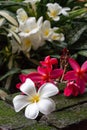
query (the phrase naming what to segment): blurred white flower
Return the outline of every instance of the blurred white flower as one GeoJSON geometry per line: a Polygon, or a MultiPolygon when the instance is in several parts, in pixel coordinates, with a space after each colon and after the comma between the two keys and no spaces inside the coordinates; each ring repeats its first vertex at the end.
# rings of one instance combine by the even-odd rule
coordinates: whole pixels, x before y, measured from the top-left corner
{"type": "Polygon", "coordinates": [[[64,37],[63,33],[56,33],[54,32],[51,38],[53,40],[60,41],[64,41],[65,38],[64,37]]]}
{"type": "Polygon", "coordinates": [[[28,16],[24,9],[22,8],[21,8],[17,10],[17,17],[19,24],[23,24],[28,18],[28,16]]]}
{"type": "Polygon", "coordinates": [[[55,21],[61,20],[60,19],[60,15],[63,14],[64,16],[68,16],[68,12],[66,12],[70,10],[71,9],[67,7],[63,8],[57,3],[49,3],[47,4],[48,10],[48,12],[47,13],[49,17],[50,17],[55,21]]]}
{"type": "Polygon", "coordinates": [[[41,31],[42,33],[42,38],[45,40],[50,40],[51,37],[53,32],[51,26],[50,21],[47,20],[46,19],[42,25],[41,31]]]}
{"type": "Polygon", "coordinates": [[[39,0],[25,0],[24,3],[30,3],[32,7],[33,11],[35,11],[36,14],[36,3],[41,1],[39,0]]]}
{"type": "Polygon", "coordinates": [[[37,22],[35,17],[31,17],[29,18],[28,18],[24,24],[19,27],[20,32],[19,35],[21,37],[27,37],[31,35],[31,34],[35,34],[36,33],[41,29],[43,17],[40,17],[37,22]]]}
{"type": "Polygon", "coordinates": [[[70,8],[68,7],[64,7],[63,9],[62,7],[61,14],[65,15],[63,16],[68,16],[70,14],[66,11],[70,11],[70,8]]]}
{"type": "Polygon", "coordinates": [[[29,52],[31,50],[32,42],[28,37],[25,38],[21,37],[21,41],[22,43],[20,45],[20,50],[21,50],[26,53],[27,52],[29,52]]]}
{"type": "Polygon", "coordinates": [[[33,81],[29,79],[25,79],[27,80],[20,86],[20,90],[26,95],[16,95],[18,96],[14,97],[13,102],[14,108],[16,112],[18,112],[25,107],[26,107],[25,112],[25,116],[30,119],[34,119],[37,118],[37,117],[40,111],[43,114],[47,115],[51,113],[51,112],[55,110],[55,105],[54,101],[50,98],[49,97],[56,95],[59,91],[57,87],[54,84],[50,83],[43,84],[39,89],[37,93],[35,86],[35,85],[33,81]]]}
{"type": "Polygon", "coordinates": [[[61,14],[62,7],[57,3],[52,4],[54,3],[48,3],[47,5],[48,9],[48,13],[47,11],[48,16],[52,18],[54,21],[58,21],[60,19],[59,15],[61,14]]]}

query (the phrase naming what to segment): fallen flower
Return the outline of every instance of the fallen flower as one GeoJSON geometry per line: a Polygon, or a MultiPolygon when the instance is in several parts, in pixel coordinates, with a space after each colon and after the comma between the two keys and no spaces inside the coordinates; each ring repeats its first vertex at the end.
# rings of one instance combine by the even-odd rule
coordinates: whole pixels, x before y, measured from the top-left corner
{"type": "Polygon", "coordinates": [[[16,112],[18,112],[25,107],[26,107],[25,112],[25,117],[30,118],[28,119],[33,119],[37,118],[37,117],[40,111],[43,114],[47,115],[51,113],[51,112],[55,110],[55,104],[53,100],[48,97],[50,97],[56,95],[59,91],[58,89],[54,84],[50,83],[43,84],[38,90],[38,93],[36,90],[35,85],[33,81],[27,78],[25,82],[21,85],[20,90],[26,95],[16,95],[18,96],[14,97],[13,102],[14,108],[16,112]]]}

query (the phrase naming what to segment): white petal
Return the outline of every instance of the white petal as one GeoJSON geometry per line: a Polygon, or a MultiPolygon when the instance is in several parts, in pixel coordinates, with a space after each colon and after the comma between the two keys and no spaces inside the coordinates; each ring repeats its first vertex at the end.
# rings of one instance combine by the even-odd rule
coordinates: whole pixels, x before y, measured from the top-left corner
{"type": "Polygon", "coordinates": [[[43,21],[43,17],[42,16],[38,19],[37,24],[39,26],[41,26],[43,21]]]}
{"type": "Polygon", "coordinates": [[[38,116],[39,112],[39,110],[36,103],[35,103],[28,105],[25,110],[25,116],[30,119],[34,119],[38,116]]]}
{"type": "Polygon", "coordinates": [[[46,83],[42,85],[38,91],[38,93],[39,93],[41,97],[50,97],[56,95],[59,91],[57,87],[55,85],[51,83],[46,83]]]}
{"type": "Polygon", "coordinates": [[[18,112],[22,109],[27,105],[29,104],[28,99],[27,101],[27,96],[23,95],[16,95],[18,96],[14,97],[13,102],[14,107],[16,112],[18,112]]]}
{"type": "Polygon", "coordinates": [[[32,96],[32,95],[36,94],[36,91],[34,83],[31,79],[27,78],[25,82],[20,86],[20,90],[25,94],[32,96]]]}
{"type": "Polygon", "coordinates": [[[49,98],[47,99],[41,99],[38,103],[38,107],[40,112],[46,115],[50,114],[51,112],[55,110],[55,104],[53,100],[49,98]]]}
{"type": "Polygon", "coordinates": [[[60,17],[58,16],[51,18],[55,21],[59,21],[60,19],[60,17]]]}

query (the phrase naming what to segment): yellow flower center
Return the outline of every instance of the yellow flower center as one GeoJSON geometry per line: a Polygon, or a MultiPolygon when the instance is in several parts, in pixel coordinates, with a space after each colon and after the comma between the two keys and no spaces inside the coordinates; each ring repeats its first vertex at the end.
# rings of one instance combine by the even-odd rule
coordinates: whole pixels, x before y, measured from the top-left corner
{"type": "Polygon", "coordinates": [[[30,100],[32,103],[39,102],[40,98],[41,97],[37,94],[33,96],[30,100]]]}
{"type": "Polygon", "coordinates": [[[51,38],[54,40],[55,40],[59,37],[56,35],[55,35],[51,38]]]}
{"type": "Polygon", "coordinates": [[[45,36],[48,36],[49,32],[49,30],[47,28],[44,33],[45,36]]]}
{"type": "Polygon", "coordinates": [[[27,20],[27,16],[25,15],[21,15],[21,18],[23,22],[26,20],[27,20]]]}
{"type": "Polygon", "coordinates": [[[31,31],[28,29],[26,29],[25,32],[28,33],[31,31]]]}
{"type": "Polygon", "coordinates": [[[27,40],[26,38],[25,43],[26,48],[30,47],[31,46],[31,42],[28,38],[27,40]]]}
{"type": "Polygon", "coordinates": [[[56,12],[55,10],[51,12],[51,16],[54,17],[58,16],[57,15],[57,10],[56,12]]]}

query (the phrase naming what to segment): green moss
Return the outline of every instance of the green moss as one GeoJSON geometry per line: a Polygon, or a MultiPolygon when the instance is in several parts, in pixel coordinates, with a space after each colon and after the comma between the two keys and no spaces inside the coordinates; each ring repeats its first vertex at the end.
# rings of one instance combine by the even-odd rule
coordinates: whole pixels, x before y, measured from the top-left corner
{"type": "Polygon", "coordinates": [[[36,124],[33,125],[29,127],[27,127],[21,130],[57,130],[57,129],[52,127],[41,124],[36,123],[36,124]]]}
{"type": "Polygon", "coordinates": [[[7,100],[9,102],[7,102],[0,100],[0,126],[6,126],[11,129],[21,129],[22,127],[22,130],[56,130],[56,128],[61,128],[65,127],[74,123],[77,123],[86,119],[87,119],[87,93],[84,94],[84,95],[76,97],[68,98],[67,98],[62,94],[55,96],[54,99],[56,103],[56,111],[52,113],[48,116],[43,116],[38,123],[36,120],[32,120],[26,119],[26,117],[24,115],[24,111],[22,111],[17,113],[13,110],[15,109],[9,104],[12,104],[12,99],[15,95],[14,94],[11,98],[10,95],[7,100]],[[45,117],[45,120],[44,118],[45,117]]]}
{"type": "Polygon", "coordinates": [[[15,128],[27,126],[32,125],[37,121],[33,120],[30,120],[25,118],[23,113],[22,112],[16,113],[13,108],[9,105],[5,103],[5,102],[0,100],[0,126],[8,126],[8,128],[15,128]]]}
{"type": "Polygon", "coordinates": [[[67,107],[72,107],[73,105],[77,105],[81,103],[87,102],[87,93],[84,94],[76,97],[66,97],[62,94],[60,94],[58,95],[53,98],[56,104],[56,109],[59,110],[63,109],[67,107]]]}
{"type": "Polygon", "coordinates": [[[57,128],[62,128],[72,124],[80,123],[79,122],[87,119],[87,103],[85,103],[74,107],[73,107],[60,111],[58,111],[49,115],[48,118],[48,122],[52,124],[54,126],[59,127],[57,128]]]}

